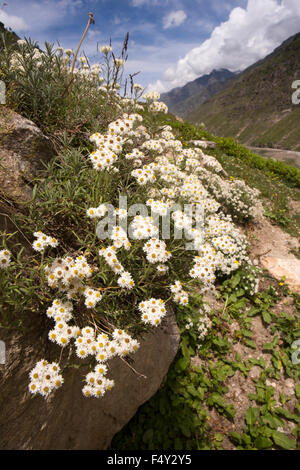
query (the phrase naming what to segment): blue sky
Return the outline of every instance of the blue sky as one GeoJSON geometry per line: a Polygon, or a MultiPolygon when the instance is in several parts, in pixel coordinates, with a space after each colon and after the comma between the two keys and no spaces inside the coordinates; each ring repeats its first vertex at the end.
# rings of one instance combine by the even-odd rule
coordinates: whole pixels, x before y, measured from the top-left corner
{"type": "Polygon", "coordinates": [[[300,31],[300,0],[25,0],[7,0],[5,5],[0,1],[0,21],[9,26],[21,36],[30,36],[42,45],[45,40],[52,42],[58,41],[64,47],[75,48],[87,23],[89,10],[94,13],[95,23],[90,29],[82,49],[95,61],[99,60],[96,55],[96,43],[106,44],[111,37],[114,51],[118,54],[127,30],[130,34],[129,49],[129,58],[125,70],[130,73],[141,71],[135,81],[163,91],[183,84],[215,69],[228,68],[233,71],[241,70],[263,57],[270,52],[289,36],[300,31]]]}

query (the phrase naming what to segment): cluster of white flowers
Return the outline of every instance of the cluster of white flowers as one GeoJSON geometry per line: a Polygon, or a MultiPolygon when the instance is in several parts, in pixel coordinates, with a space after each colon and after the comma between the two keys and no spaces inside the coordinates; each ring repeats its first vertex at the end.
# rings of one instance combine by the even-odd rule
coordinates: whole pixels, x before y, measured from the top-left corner
{"type": "Polygon", "coordinates": [[[91,218],[103,218],[107,211],[107,208],[105,204],[102,204],[96,208],[89,208],[87,211],[87,216],[91,218]]]}
{"type": "Polygon", "coordinates": [[[204,339],[208,332],[211,327],[212,327],[212,323],[210,319],[207,314],[204,313],[199,319],[197,323],[198,338],[201,342],[204,339]]]}
{"type": "Polygon", "coordinates": [[[56,239],[49,236],[40,231],[33,233],[36,238],[32,245],[33,249],[40,252],[44,251],[48,246],[55,247],[59,246],[58,245],[58,241],[56,239]]]}
{"type": "MultiPolygon", "coordinates": [[[[126,114],[136,106],[135,100],[119,99],[120,117],[109,124],[105,134],[95,133],[89,138],[97,148],[89,157],[96,171],[114,171],[118,182],[125,168],[132,183],[146,196],[146,204],[155,216],[166,216],[176,201],[188,203],[190,211],[175,210],[172,215],[175,229],[184,231],[185,240],[191,240],[195,256],[187,271],[190,278],[199,280],[201,291],[215,293],[215,282],[218,273],[229,274],[249,259],[246,250],[246,239],[235,227],[231,218],[219,210],[225,198],[220,184],[222,167],[216,159],[206,155],[199,149],[183,149],[183,145],[173,134],[170,126],[163,126],[159,134],[151,135],[141,123],[143,119],[139,114],[126,114]]],[[[84,359],[91,355],[97,362],[96,368],[86,376],[83,392],[85,396],[102,397],[115,383],[106,377],[107,369],[106,362],[116,356],[123,357],[138,350],[139,343],[122,330],[115,329],[110,339],[109,335],[89,326],[78,328],[75,324],[75,316],[72,303],[56,299],[46,314],[55,321],[55,326],[49,333],[49,339],[64,347],[74,340],[77,357],[84,359]]],[[[118,259],[117,250],[128,250],[128,260],[135,250],[129,240],[129,235],[140,249],[139,240],[145,240],[142,251],[151,268],[162,276],[168,273],[169,267],[166,263],[175,259],[175,254],[168,250],[165,241],[160,239],[159,227],[155,225],[153,217],[139,215],[132,218],[128,237],[122,222],[112,227],[110,235],[110,245],[100,248],[99,254],[116,276],[116,285],[107,289],[124,289],[123,294],[135,287],[135,280],[118,259]]],[[[70,257],[56,259],[44,269],[49,286],[65,293],[68,300],[75,300],[79,294],[84,297],[85,308],[93,309],[101,299],[106,288],[96,288],[85,284],[96,268],[90,266],[83,255],[74,259],[70,257]]],[[[143,323],[158,326],[166,314],[165,301],[159,297],[139,302],[138,307],[143,323]]],[[[174,302],[183,306],[188,304],[189,297],[180,280],[168,282],[166,289],[171,291],[174,302]]],[[[151,92],[143,95],[149,110],[153,112],[166,112],[166,106],[158,101],[159,93],[151,92]]],[[[212,325],[205,308],[196,324],[199,339],[203,339],[212,325]]],[[[105,203],[98,206],[88,208],[85,215],[92,219],[103,218],[109,209],[105,203]]],[[[245,186],[227,181],[227,195],[235,203],[235,197],[230,190],[231,186],[239,188],[239,194],[246,191],[245,186]]],[[[126,209],[114,209],[113,215],[121,220],[128,217],[126,209]]],[[[41,251],[45,245],[41,242],[43,234],[37,231],[41,251]]],[[[107,55],[110,51],[110,46],[102,46],[101,51],[107,55]]],[[[252,201],[256,193],[247,191],[248,199],[252,201]]],[[[57,240],[46,240],[53,247],[57,240]]],[[[106,92],[111,93],[112,89],[106,86],[106,92]]],[[[95,66],[95,73],[101,69],[95,66]]],[[[116,65],[123,65],[119,60],[116,65]]],[[[83,67],[87,62],[81,61],[83,67]]],[[[135,90],[142,89],[136,85],[135,90]]],[[[190,320],[187,327],[192,325],[190,320]]]]}
{"type": "Polygon", "coordinates": [[[152,299],[145,301],[139,303],[139,309],[142,314],[141,317],[142,321],[147,324],[149,323],[153,326],[158,326],[161,322],[162,318],[165,316],[166,312],[165,302],[161,299],[150,298],[152,299]]]}
{"type": "MultiPolygon", "coordinates": [[[[174,140],[174,136],[172,132],[169,131],[171,130],[163,130],[161,133],[161,138],[167,141],[169,141],[174,140]]],[[[170,127],[169,125],[168,127],[170,127]]]]}
{"type": "Polygon", "coordinates": [[[206,155],[202,153],[204,165],[206,167],[211,168],[218,173],[222,172],[224,171],[222,166],[218,161],[217,159],[211,156],[206,155]]]}
{"type": "Polygon", "coordinates": [[[247,220],[253,218],[256,213],[259,196],[260,194],[258,190],[254,188],[250,188],[243,180],[231,179],[227,180],[222,178],[218,175],[202,168],[199,172],[199,177],[203,183],[205,182],[207,188],[214,197],[232,216],[235,220],[247,220]]]}
{"type": "Polygon", "coordinates": [[[0,251],[0,269],[3,269],[9,266],[11,259],[11,253],[9,250],[5,249],[0,251]]]}
{"type": "Polygon", "coordinates": [[[123,271],[118,279],[118,283],[121,288],[131,289],[133,288],[135,284],[131,274],[127,271],[123,271]]]}
{"type": "Polygon", "coordinates": [[[111,390],[114,385],[114,381],[107,378],[106,375],[109,368],[105,364],[108,360],[116,356],[125,357],[129,354],[136,352],[140,344],[124,331],[119,329],[115,329],[112,334],[112,340],[110,340],[106,334],[100,334],[96,336],[94,330],[91,328],[86,328],[82,330],[82,336],[78,337],[77,342],[77,353],[79,357],[83,358],[90,354],[95,355],[98,363],[92,372],[88,373],[85,379],[86,385],[83,387],[82,392],[85,397],[94,397],[99,398],[103,396],[107,390],[111,390]]]}
{"type": "Polygon", "coordinates": [[[194,324],[191,318],[189,316],[186,320],[187,322],[185,326],[186,330],[190,330],[193,326],[194,324]]]}
{"type": "Polygon", "coordinates": [[[120,67],[124,65],[125,64],[125,60],[119,58],[115,58],[114,61],[115,65],[118,67],[120,67]]]}
{"type": "Polygon", "coordinates": [[[114,273],[119,274],[120,274],[125,271],[124,267],[122,265],[119,261],[116,254],[116,249],[114,246],[110,246],[106,248],[102,247],[99,251],[99,256],[103,257],[114,273]]]}
{"type": "Polygon", "coordinates": [[[136,90],[141,91],[145,88],[140,84],[136,83],[133,85],[133,89],[136,90]]]}
{"type": "Polygon", "coordinates": [[[149,110],[154,113],[161,112],[165,113],[166,115],[168,112],[168,108],[166,104],[162,102],[155,101],[149,106],[149,110]]]}
{"type": "Polygon", "coordinates": [[[102,296],[99,290],[94,289],[89,287],[85,287],[83,291],[83,294],[85,298],[85,304],[87,308],[94,308],[98,302],[102,299],[102,296]]]}
{"type": "Polygon", "coordinates": [[[259,287],[259,279],[255,274],[253,271],[253,266],[249,266],[244,272],[241,276],[241,280],[244,281],[242,285],[247,294],[251,296],[255,295],[258,291],[259,287]]]}
{"type": "MultiPolygon", "coordinates": [[[[167,215],[168,211],[168,209],[172,206],[173,202],[174,201],[169,201],[171,200],[165,202],[162,200],[156,200],[150,199],[146,201],[146,205],[150,206],[152,212],[161,215],[159,216],[163,216],[167,215]]],[[[166,191],[167,194],[170,194],[170,192],[166,191]]]]}
{"type": "Polygon", "coordinates": [[[153,238],[148,241],[144,245],[143,249],[147,256],[146,257],[149,263],[164,263],[169,260],[171,256],[171,252],[166,250],[166,243],[163,241],[156,238],[153,238]]]}
{"type": "MultiPolygon", "coordinates": [[[[136,121],[140,121],[142,118],[137,114],[129,114],[125,113],[121,118],[109,124],[107,134],[94,133],[90,138],[90,141],[96,143],[97,149],[90,154],[89,157],[95,170],[100,171],[107,169],[112,169],[115,171],[119,171],[114,165],[117,161],[119,156],[123,149],[124,143],[129,143],[128,137],[133,131],[133,126],[136,121]]],[[[137,158],[141,158],[139,154],[137,158]]]]}
{"type": "Polygon", "coordinates": [[[136,148],[134,148],[131,152],[126,154],[125,157],[125,158],[129,160],[142,159],[145,157],[145,154],[138,149],[136,148]]]}
{"type": "Polygon", "coordinates": [[[56,288],[63,292],[66,292],[68,299],[75,299],[78,294],[82,294],[84,291],[84,281],[92,276],[93,270],[89,265],[85,257],[81,255],[75,258],[69,257],[55,259],[52,263],[46,266],[45,271],[47,278],[48,285],[52,288],[56,288]]]}
{"type": "Polygon", "coordinates": [[[133,230],[132,234],[134,239],[138,240],[151,238],[157,236],[159,230],[158,229],[156,225],[154,225],[152,217],[144,217],[140,215],[139,216],[135,216],[131,225],[131,227],[133,230]]]}
{"type": "Polygon", "coordinates": [[[47,316],[55,321],[55,325],[53,329],[49,331],[48,338],[53,342],[58,344],[59,346],[64,347],[70,343],[71,339],[75,339],[80,332],[80,329],[75,326],[71,326],[67,323],[73,318],[73,305],[69,302],[63,302],[59,299],[55,299],[52,304],[52,306],[48,308],[46,312],[47,316]]]}
{"type": "Polygon", "coordinates": [[[123,247],[127,250],[129,250],[131,246],[131,244],[128,239],[126,233],[123,228],[119,226],[116,226],[112,228],[111,238],[114,242],[114,247],[119,248],[123,247]]]}
{"type": "Polygon", "coordinates": [[[100,51],[105,54],[107,54],[112,51],[112,47],[109,45],[104,45],[100,47],[100,51]]]}
{"type": "Polygon", "coordinates": [[[148,101],[155,100],[159,100],[160,98],[160,93],[156,91],[152,91],[150,92],[146,92],[143,96],[144,99],[148,101]]]}
{"type": "Polygon", "coordinates": [[[64,50],[64,53],[69,56],[74,55],[74,53],[73,49],[68,48],[64,50]]]}
{"type": "Polygon", "coordinates": [[[141,148],[151,151],[158,152],[156,153],[161,153],[163,152],[163,148],[161,142],[161,141],[160,141],[152,139],[148,140],[142,144],[141,148]]]}
{"type": "Polygon", "coordinates": [[[144,185],[148,183],[149,182],[154,182],[156,179],[154,172],[149,168],[145,168],[145,165],[143,169],[139,169],[141,168],[132,171],[131,174],[132,176],[136,178],[139,185],[144,185]]]}
{"type": "MultiPolygon", "coordinates": [[[[118,285],[122,288],[128,289],[132,289],[135,284],[131,274],[127,271],[119,261],[116,254],[116,246],[108,246],[110,247],[100,249],[99,256],[103,257],[114,273],[119,275],[118,281],[118,285]]],[[[129,245],[131,245],[129,241],[129,245]]],[[[126,248],[129,249],[129,247],[126,248]]]]}
{"type": "MultiPolygon", "coordinates": [[[[101,333],[97,334],[93,328],[88,326],[81,329],[76,326],[70,326],[66,323],[72,319],[72,306],[56,299],[51,307],[47,310],[47,316],[56,320],[55,328],[49,332],[49,339],[58,343],[61,347],[65,347],[69,343],[72,338],[75,342],[75,346],[76,354],[79,358],[84,359],[89,356],[94,356],[96,360],[97,364],[93,371],[87,374],[85,378],[86,385],[82,389],[83,395],[87,397],[102,397],[107,390],[111,390],[114,385],[114,381],[107,378],[106,375],[108,368],[105,363],[116,356],[124,357],[137,351],[140,343],[124,331],[119,329],[114,329],[111,340],[107,334],[101,333]]],[[[59,388],[63,383],[63,378],[60,373],[60,369],[57,363],[49,364],[47,361],[43,360],[37,363],[30,373],[30,380],[29,389],[31,393],[35,394],[39,393],[46,397],[55,389],[59,388]]]]}
{"type": "Polygon", "coordinates": [[[168,266],[163,264],[158,264],[156,268],[159,275],[164,275],[169,271],[169,267],[168,266]]]}
{"type": "Polygon", "coordinates": [[[170,289],[174,296],[173,298],[175,302],[181,305],[187,305],[188,303],[188,294],[187,292],[183,290],[181,281],[177,280],[174,284],[170,286],[170,289]]]}
{"type": "Polygon", "coordinates": [[[46,360],[40,360],[36,365],[31,371],[29,375],[30,376],[29,391],[34,394],[40,394],[46,398],[54,389],[58,389],[63,383],[63,378],[60,373],[60,369],[58,364],[54,362],[49,364],[46,360]]]}

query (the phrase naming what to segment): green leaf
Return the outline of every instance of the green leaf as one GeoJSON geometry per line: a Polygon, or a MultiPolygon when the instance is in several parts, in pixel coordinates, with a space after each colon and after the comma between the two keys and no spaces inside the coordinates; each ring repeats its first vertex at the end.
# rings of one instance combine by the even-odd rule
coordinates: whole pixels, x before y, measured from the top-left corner
{"type": "Polygon", "coordinates": [[[240,445],[242,442],[242,437],[239,433],[235,432],[231,432],[230,434],[229,432],[229,438],[235,443],[240,445]]]}
{"type": "Polygon", "coordinates": [[[300,416],[298,416],[290,412],[290,411],[283,408],[275,408],[275,412],[280,415],[284,417],[289,420],[292,420],[298,423],[300,423],[300,416]]]}
{"type": "Polygon", "coordinates": [[[234,277],[231,284],[232,284],[232,287],[235,288],[239,283],[241,279],[240,275],[238,274],[235,276],[234,277]]]}
{"type": "Polygon", "coordinates": [[[188,385],[186,388],[187,392],[192,396],[194,397],[198,397],[198,393],[194,386],[192,385],[188,385]]]}
{"type": "Polygon", "coordinates": [[[263,319],[267,324],[271,323],[272,319],[270,313],[266,311],[262,311],[262,315],[263,319]]]}
{"type": "Polygon", "coordinates": [[[247,409],[246,413],[245,418],[247,425],[251,426],[255,425],[256,422],[259,414],[259,409],[257,408],[251,408],[251,407],[247,409]]]}
{"type": "Polygon", "coordinates": [[[247,339],[244,341],[245,345],[246,345],[251,348],[254,349],[256,349],[256,345],[252,340],[248,339],[247,339]]]}
{"type": "Polygon", "coordinates": [[[251,307],[249,311],[247,312],[247,316],[251,317],[257,315],[259,313],[260,309],[255,307],[251,307]]]}
{"type": "Polygon", "coordinates": [[[287,450],[291,450],[296,448],[296,444],[294,440],[290,439],[289,437],[282,433],[278,431],[276,431],[272,433],[272,437],[275,444],[280,447],[287,450]]]}
{"type": "Polygon", "coordinates": [[[177,372],[181,372],[187,369],[189,365],[191,359],[182,357],[177,362],[175,366],[177,372]]]}
{"type": "Polygon", "coordinates": [[[264,424],[268,424],[269,426],[275,430],[284,424],[282,420],[281,419],[274,416],[269,413],[267,414],[261,418],[261,419],[264,424]]]}
{"type": "Polygon", "coordinates": [[[259,436],[255,439],[254,444],[254,446],[258,449],[267,449],[271,447],[273,443],[272,444],[272,440],[266,437],[260,436],[259,436]]]}

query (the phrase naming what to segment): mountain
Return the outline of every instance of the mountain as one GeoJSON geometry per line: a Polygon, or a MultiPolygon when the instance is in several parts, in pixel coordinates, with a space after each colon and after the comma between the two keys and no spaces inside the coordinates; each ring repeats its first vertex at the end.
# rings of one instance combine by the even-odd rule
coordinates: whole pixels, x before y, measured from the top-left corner
{"type": "Polygon", "coordinates": [[[185,117],[192,123],[204,123],[209,131],[218,135],[235,137],[241,143],[258,147],[275,147],[294,150],[300,150],[300,105],[292,105],[292,94],[296,91],[291,88],[294,80],[300,80],[300,32],[285,41],[269,55],[237,75],[234,79],[227,83],[223,89],[191,112],[185,117]]]}
{"type": "Polygon", "coordinates": [[[220,70],[214,70],[209,74],[203,76],[189,83],[182,87],[177,87],[166,93],[161,94],[161,100],[166,103],[170,111],[170,112],[184,118],[198,106],[203,103],[222,89],[227,82],[235,76],[235,74],[225,69],[220,70]]]}

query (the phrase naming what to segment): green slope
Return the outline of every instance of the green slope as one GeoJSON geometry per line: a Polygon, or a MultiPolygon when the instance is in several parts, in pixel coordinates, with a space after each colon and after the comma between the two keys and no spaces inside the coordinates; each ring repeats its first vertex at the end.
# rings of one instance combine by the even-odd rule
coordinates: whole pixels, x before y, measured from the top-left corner
{"type": "Polygon", "coordinates": [[[300,32],[287,40],[270,55],[248,68],[229,83],[225,88],[188,115],[187,119],[194,123],[204,122],[210,132],[225,136],[233,136],[243,143],[254,146],[262,146],[283,148],[295,150],[300,150],[300,105],[292,105],[292,82],[300,79],[300,32]]]}

